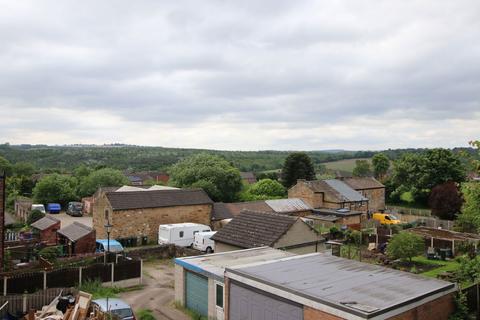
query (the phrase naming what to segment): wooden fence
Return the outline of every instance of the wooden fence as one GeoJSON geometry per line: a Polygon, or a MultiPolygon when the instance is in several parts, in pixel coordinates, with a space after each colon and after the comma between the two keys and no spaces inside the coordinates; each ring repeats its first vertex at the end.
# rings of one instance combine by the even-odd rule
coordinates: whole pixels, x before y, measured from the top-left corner
{"type": "Polygon", "coordinates": [[[42,289],[53,288],[74,287],[88,280],[99,280],[104,283],[108,282],[112,284],[119,281],[137,278],[141,278],[142,268],[142,260],[128,260],[117,263],[102,264],[98,263],[85,267],[75,267],[59,269],[51,271],[39,271],[22,273],[18,273],[13,275],[0,278],[0,291],[3,287],[3,295],[11,294],[32,293],[42,289]]]}
{"type": "Polygon", "coordinates": [[[475,312],[477,315],[477,319],[480,319],[480,283],[476,283],[468,287],[461,289],[461,292],[465,294],[467,299],[467,306],[470,312],[473,313],[475,312]]]}
{"type": "Polygon", "coordinates": [[[394,213],[392,214],[399,213],[412,215],[419,216],[431,216],[431,210],[429,209],[421,209],[398,206],[387,205],[385,208],[386,210],[384,211],[394,213]]]}
{"type": "Polygon", "coordinates": [[[44,305],[48,305],[51,301],[61,293],[65,295],[69,294],[76,295],[78,291],[74,288],[52,288],[44,290],[31,294],[12,295],[0,296],[0,306],[7,302],[9,303],[0,311],[0,317],[4,319],[8,312],[12,315],[21,315],[27,312],[31,308],[37,309],[41,309],[44,305]]]}

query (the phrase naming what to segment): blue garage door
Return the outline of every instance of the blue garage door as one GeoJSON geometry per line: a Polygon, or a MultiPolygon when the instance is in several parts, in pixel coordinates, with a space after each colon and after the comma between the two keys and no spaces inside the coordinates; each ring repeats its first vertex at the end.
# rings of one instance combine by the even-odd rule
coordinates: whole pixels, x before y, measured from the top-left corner
{"type": "Polygon", "coordinates": [[[208,315],[208,282],[207,278],[191,272],[186,272],[186,307],[197,312],[201,315],[206,316],[208,315]]]}

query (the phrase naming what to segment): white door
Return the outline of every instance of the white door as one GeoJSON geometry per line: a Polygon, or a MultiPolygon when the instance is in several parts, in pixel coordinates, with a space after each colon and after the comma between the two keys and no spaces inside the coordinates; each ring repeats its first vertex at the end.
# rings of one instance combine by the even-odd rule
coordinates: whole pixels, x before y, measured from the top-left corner
{"type": "Polygon", "coordinates": [[[224,284],[220,282],[214,281],[215,287],[215,297],[216,315],[216,319],[219,320],[224,320],[224,307],[225,301],[224,284]]]}

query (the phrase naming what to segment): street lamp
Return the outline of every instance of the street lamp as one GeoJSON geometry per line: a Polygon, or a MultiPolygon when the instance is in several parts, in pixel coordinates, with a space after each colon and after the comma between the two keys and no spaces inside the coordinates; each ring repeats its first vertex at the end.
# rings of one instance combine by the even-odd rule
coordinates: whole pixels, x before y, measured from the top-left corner
{"type": "Polygon", "coordinates": [[[107,234],[107,253],[110,253],[110,236],[111,230],[113,226],[109,223],[108,223],[103,226],[105,227],[107,234]]]}

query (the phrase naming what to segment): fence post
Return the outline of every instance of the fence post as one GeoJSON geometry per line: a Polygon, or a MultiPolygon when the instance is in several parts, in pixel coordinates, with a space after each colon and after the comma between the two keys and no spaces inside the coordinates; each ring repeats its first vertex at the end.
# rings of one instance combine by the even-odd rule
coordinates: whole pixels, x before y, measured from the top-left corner
{"type": "Polygon", "coordinates": [[[23,297],[22,301],[23,299],[22,304],[22,310],[25,314],[27,311],[27,295],[25,294],[23,294],[22,299],[23,297]]]}
{"type": "Polygon", "coordinates": [[[4,277],[3,288],[3,295],[6,296],[7,294],[7,283],[8,279],[5,275],[4,277]]]}
{"type": "Polygon", "coordinates": [[[83,267],[80,266],[79,269],[79,286],[83,285],[82,284],[82,271],[83,267]]]}
{"type": "Polygon", "coordinates": [[[113,287],[114,283],[114,268],[115,264],[113,262],[111,265],[111,284],[113,287]]]}
{"type": "Polygon", "coordinates": [[[140,285],[144,284],[143,283],[143,259],[140,259],[140,285]]]}
{"type": "Polygon", "coordinates": [[[46,271],[43,271],[43,290],[46,290],[47,288],[47,275],[46,271]]]}

